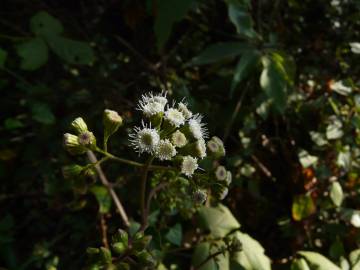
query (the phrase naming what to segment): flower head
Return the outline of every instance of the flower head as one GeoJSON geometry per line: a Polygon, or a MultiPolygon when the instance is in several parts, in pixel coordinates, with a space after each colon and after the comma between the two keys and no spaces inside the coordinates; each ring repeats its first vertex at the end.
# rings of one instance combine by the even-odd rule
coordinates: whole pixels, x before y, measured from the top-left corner
{"type": "Polygon", "coordinates": [[[202,139],[200,139],[196,141],[195,146],[195,152],[196,156],[202,159],[202,158],[206,157],[206,145],[204,140],[202,139]]]}
{"type": "Polygon", "coordinates": [[[157,146],[155,152],[156,157],[160,159],[161,160],[171,160],[176,154],[177,153],[175,148],[168,139],[164,139],[166,140],[160,140],[160,141],[157,146]]]}
{"type": "Polygon", "coordinates": [[[69,133],[65,133],[63,139],[64,146],[67,151],[71,154],[75,155],[78,154],[82,154],[86,152],[86,148],[82,145],[80,145],[78,136],[69,133]]]}
{"type": "Polygon", "coordinates": [[[217,179],[218,180],[222,181],[226,180],[227,174],[227,172],[224,166],[218,166],[215,171],[215,175],[217,179]]]}
{"type": "Polygon", "coordinates": [[[115,111],[107,109],[104,110],[103,119],[104,128],[105,133],[105,137],[109,138],[108,137],[116,132],[121,125],[122,125],[123,121],[122,117],[115,111]]]}
{"type": "Polygon", "coordinates": [[[160,139],[159,133],[156,129],[148,128],[143,122],[143,128],[136,127],[134,128],[134,132],[129,135],[131,144],[133,147],[139,154],[145,152],[153,154],[155,151],[159,143],[160,139]]]}
{"type": "Polygon", "coordinates": [[[150,117],[159,113],[160,113],[164,112],[164,108],[167,103],[166,93],[162,93],[158,95],[154,95],[151,93],[143,95],[140,101],[139,102],[137,109],[143,112],[146,117],[150,117]]]}
{"type": "Polygon", "coordinates": [[[225,156],[225,150],[223,142],[221,139],[215,136],[214,136],[207,142],[207,146],[209,150],[212,154],[214,154],[219,157],[224,156],[225,156]]]}
{"type": "Polygon", "coordinates": [[[178,105],[178,110],[184,115],[185,119],[187,119],[191,118],[193,114],[192,113],[187,107],[187,104],[182,102],[181,101],[178,105]]]}
{"type": "Polygon", "coordinates": [[[185,156],[182,161],[181,166],[181,172],[186,175],[186,176],[191,177],[197,168],[198,168],[197,159],[190,156],[185,156]]]}
{"type": "Polygon", "coordinates": [[[181,111],[178,110],[173,108],[169,108],[165,113],[165,120],[166,120],[172,125],[176,127],[180,127],[179,126],[184,124],[185,120],[184,116],[181,111]]]}
{"type": "Polygon", "coordinates": [[[79,144],[83,146],[95,146],[96,144],[96,139],[93,133],[89,131],[86,131],[79,134],[78,139],[79,144]]]}
{"type": "Polygon", "coordinates": [[[227,171],[226,178],[225,180],[228,186],[231,184],[232,180],[232,173],[229,171],[227,171]]]}
{"type": "Polygon", "coordinates": [[[183,133],[178,130],[177,131],[173,133],[171,137],[171,141],[173,144],[175,146],[180,148],[186,145],[187,144],[187,140],[185,135],[183,133]]]}
{"type": "Polygon", "coordinates": [[[189,128],[192,135],[195,139],[201,139],[206,138],[208,137],[208,133],[207,128],[206,128],[204,123],[200,122],[202,121],[202,116],[199,114],[195,114],[189,121],[189,128]]]}
{"type": "Polygon", "coordinates": [[[77,134],[84,133],[82,132],[88,131],[88,128],[84,120],[82,119],[84,118],[79,117],[77,118],[76,119],[72,121],[71,126],[77,134]]]}
{"type": "Polygon", "coordinates": [[[193,198],[194,202],[198,204],[202,204],[206,201],[207,197],[207,193],[203,190],[200,189],[196,190],[193,194],[193,198]]]}
{"type": "Polygon", "coordinates": [[[221,191],[219,195],[220,200],[222,200],[228,195],[228,191],[229,191],[227,187],[224,187],[221,191]]]}

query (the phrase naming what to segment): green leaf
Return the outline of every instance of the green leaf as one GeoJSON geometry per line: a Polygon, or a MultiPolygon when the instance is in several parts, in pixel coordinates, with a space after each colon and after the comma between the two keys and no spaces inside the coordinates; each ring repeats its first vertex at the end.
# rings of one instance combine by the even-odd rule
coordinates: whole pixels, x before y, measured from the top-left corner
{"type": "Polygon", "coordinates": [[[112,201],[111,197],[107,189],[108,188],[106,188],[102,186],[93,186],[90,190],[95,196],[98,202],[99,206],[99,212],[103,214],[107,213],[109,212],[111,207],[112,201]]]}
{"type": "Polygon", "coordinates": [[[24,126],[22,122],[19,120],[15,118],[8,118],[4,121],[4,125],[5,129],[10,130],[21,128],[24,126]]]}
{"type": "Polygon", "coordinates": [[[58,56],[69,63],[74,64],[89,64],[93,63],[94,59],[94,54],[93,50],[89,44],[85,42],[82,42],[70,39],[55,35],[46,35],[46,39],[50,47],[54,52],[58,56]]]}
{"type": "Polygon", "coordinates": [[[262,58],[263,70],[260,77],[260,85],[267,95],[272,101],[274,105],[278,110],[279,112],[283,112],[286,106],[287,99],[286,88],[286,83],[283,75],[279,72],[274,63],[270,58],[266,56],[262,58]]]}
{"type": "Polygon", "coordinates": [[[238,33],[250,38],[254,38],[258,37],[258,35],[255,31],[253,27],[253,21],[246,7],[242,5],[229,4],[228,7],[228,13],[230,21],[234,24],[238,33]]]}
{"type": "Polygon", "coordinates": [[[331,184],[330,191],[330,197],[333,202],[337,207],[341,206],[343,199],[343,191],[341,186],[339,182],[336,181],[331,184]]]}
{"type": "MultiPolygon", "coordinates": [[[[198,244],[196,247],[192,257],[192,265],[196,267],[198,266],[209,257],[210,254],[211,256],[210,249],[210,244],[206,242],[205,242],[198,244]]],[[[209,259],[204,265],[196,269],[203,270],[218,270],[218,267],[214,259],[209,259]]]]}
{"type": "Polygon", "coordinates": [[[230,96],[231,98],[233,94],[235,89],[239,84],[242,81],[246,78],[257,65],[259,63],[260,57],[260,52],[257,50],[250,50],[248,51],[242,55],[235,69],[234,74],[233,80],[231,86],[230,92],[230,96]]]}
{"type": "Polygon", "coordinates": [[[264,253],[264,249],[259,242],[254,239],[247,234],[238,231],[234,234],[242,244],[242,251],[235,253],[233,257],[234,262],[240,265],[247,270],[271,270],[271,264],[270,260],[264,253]]]}
{"type": "Polygon", "coordinates": [[[306,168],[316,164],[318,161],[318,157],[311,155],[305,150],[300,150],[299,154],[298,152],[298,157],[301,164],[303,168],[306,168]]]}
{"type": "Polygon", "coordinates": [[[299,259],[294,259],[291,266],[291,270],[311,270],[306,261],[302,258],[297,258],[299,259]]]}
{"type": "Polygon", "coordinates": [[[3,68],[5,64],[7,57],[7,52],[4,50],[0,48],[0,68],[3,68]]]}
{"type": "Polygon", "coordinates": [[[169,37],[171,33],[172,27],[174,23],[182,19],[186,14],[194,0],[157,0],[158,7],[157,14],[158,14],[155,20],[154,29],[157,40],[158,49],[162,49],[169,37]]]}
{"type": "Polygon", "coordinates": [[[344,134],[342,129],[343,125],[341,121],[334,115],[333,115],[329,117],[329,123],[326,129],[326,138],[330,140],[333,139],[338,139],[342,137],[343,135],[344,134]]]}
{"type": "Polygon", "coordinates": [[[42,36],[46,35],[50,33],[55,34],[61,34],[63,31],[63,27],[60,21],[49,14],[45,11],[40,11],[33,16],[30,21],[30,28],[33,33],[37,35],[42,35],[42,36]]]}
{"type": "Polygon", "coordinates": [[[166,235],[165,236],[166,239],[171,243],[175,245],[180,246],[182,241],[182,229],[181,224],[177,223],[174,227],[170,228],[170,229],[166,235]]]}
{"type": "Polygon", "coordinates": [[[219,43],[213,44],[204,49],[199,55],[193,58],[189,64],[190,65],[201,65],[216,62],[223,59],[228,58],[234,57],[246,52],[250,49],[251,49],[248,44],[241,42],[228,42],[224,43],[219,43]]]}
{"type": "Polygon", "coordinates": [[[228,208],[220,204],[216,207],[202,207],[199,212],[200,217],[205,228],[209,230],[214,237],[223,237],[227,234],[233,230],[238,229],[240,226],[239,222],[237,221],[228,208]]]}
{"type": "Polygon", "coordinates": [[[336,162],[338,166],[344,168],[347,172],[350,170],[351,166],[351,160],[352,162],[350,148],[349,146],[344,146],[342,150],[338,153],[338,156],[336,162]]]}
{"type": "Polygon", "coordinates": [[[55,117],[52,112],[48,104],[42,103],[33,103],[31,107],[32,114],[32,118],[37,121],[43,124],[51,124],[55,123],[55,117]]]}
{"type": "Polygon", "coordinates": [[[294,220],[299,221],[309,216],[315,212],[316,210],[315,204],[314,204],[313,200],[309,194],[304,194],[306,195],[298,195],[294,197],[294,200],[292,206],[292,215],[294,220]]]}
{"type": "Polygon", "coordinates": [[[304,258],[306,260],[310,267],[310,269],[325,270],[341,270],[340,268],[328,259],[322,255],[318,253],[309,251],[299,251],[298,254],[304,258]]]}
{"type": "Polygon", "coordinates": [[[351,265],[351,269],[354,270],[360,270],[360,249],[355,249],[357,250],[354,250],[350,253],[349,258],[351,265]]]}
{"type": "Polygon", "coordinates": [[[48,48],[43,39],[38,37],[35,37],[26,42],[21,44],[17,46],[17,52],[18,54],[22,59],[20,66],[22,69],[26,70],[30,70],[30,71],[38,69],[46,63],[48,59],[48,48]]]}

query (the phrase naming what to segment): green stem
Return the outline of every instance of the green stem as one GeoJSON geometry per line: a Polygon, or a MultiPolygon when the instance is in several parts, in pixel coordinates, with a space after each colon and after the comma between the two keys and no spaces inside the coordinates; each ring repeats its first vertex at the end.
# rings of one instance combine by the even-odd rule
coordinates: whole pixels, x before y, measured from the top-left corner
{"type": "Polygon", "coordinates": [[[148,174],[149,168],[154,158],[154,157],[151,156],[147,161],[143,169],[141,180],[140,202],[141,206],[142,224],[140,230],[143,231],[146,229],[147,225],[147,215],[145,198],[146,196],[146,185],[148,174]]]}

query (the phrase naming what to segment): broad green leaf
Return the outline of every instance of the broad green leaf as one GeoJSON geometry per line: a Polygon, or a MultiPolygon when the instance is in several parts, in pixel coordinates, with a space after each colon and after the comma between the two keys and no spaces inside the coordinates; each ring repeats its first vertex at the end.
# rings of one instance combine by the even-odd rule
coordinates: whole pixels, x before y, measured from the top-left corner
{"type": "Polygon", "coordinates": [[[63,27],[60,21],[49,14],[45,11],[40,11],[31,18],[30,23],[30,28],[33,33],[37,35],[41,35],[43,36],[49,34],[49,33],[54,34],[61,34],[63,31],[63,27]]]}
{"type": "Polygon", "coordinates": [[[233,230],[238,229],[240,226],[239,222],[237,221],[228,208],[220,204],[216,207],[202,207],[199,212],[200,217],[203,223],[204,227],[208,229],[214,237],[223,237],[227,234],[233,230]]]}
{"type": "Polygon", "coordinates": [[[341,270],[340,268],[328,259],[322,255],[318,253],[309,251],[299,251],[298,254],[304,258],[306,260],[310,267],[310,269],[325,270],[341,270]]]}
{"type": "Polygon", "coordinates": [[[55,123],[55,117],[52,112],[48,104],[42,103],[33,103],[31,107],[32,114],[32,118],[37,121],[43,124],[51,124],[55,123]]]}
{"type": "Polygon", "coordinates": [[[130,236],[134,236],[139,230],[141,228],[141,224],[135,221],[131,221],[130,223],[129,232],[130,236]]]}
{"type": "Polygon", "coordinates": [[[166,239],[170,242],[175,245],[180,246],[182,241],[182,229],[181,224],[177,223],[174,227],[170,228],[170,229],[166,235],[165,236],[166,239]]]}
{"type": "Polygon", "coordinates": [[[330,197],[334,204],[339,207],[340,206],[341,206],[343,199],[343,191],[341,186],[339,182],[336,181],[331,184],[330,191],[330,197]]]}
{"type": "Polygon", "coordinates": [[[340,258],[341,257],[345,255],[345,253],[344,246],[342,242],[338,237],[331,245],[329,250],[329,254],[330,258],[336,260],[337,262],[340,258]]]}
{"type": "Polygon", "coordinates": [[[171,33],[172,27],[174,23],[181,20],[186,14],[194,0],[158,0],[157,3],[158,10],[157,11],[157,16],[155,20],[154,29],[157,40],[158,49],[162,49],[169,37],[171,33]]]}
{"type": "Polygon", "coordinates": [[[11,130],[21,128],[24,126],[22,122],[19,120],[15,118],[7,118],[4,122],[4,128],[8,130],[11,130]]]}
{"type": "Polygon", "coordinates": [[[283,112],[286,106],[287,98],[286,82],[284,76],[278,70],[275,66],[274,62],[269,57],[265,56],[262,59],[263,66],[263,70],[260,77],[260,85],[267,95],[272,101],[275,107],[279,112],[283,112]]]}
{"type": "Polygon", "coordinates": [[[7,52],[4,50],[0,48],[0,68],[3,68],[5,64],[7,56],[7,52]]]}
{"type": "Polygon", "coordinates": [[[228,7],[228,13],[230,21],[234,24],[238,33],[248,37],[250,38],[254,38],[258,36],[253,27],[253,21],[246,7],[241,5],[229,4],[228,7]]]}
{"type": "Polygon", "coordinates": [[[269,258],[264,254],[264,250],[262,246],[261,246],[259,242],[252,238],[247,234],[237,231],[234,235],[238,238],[242,245],[242,251],[234,253],[233,259],[237,264],[241,265],[244,269],[249,270],[271,270],[271,263],[269,258]]]}
{"type": "Polygon", "coordinates": [[[99,205],[99,212],[103,214],[107,213],[109,212],[111,207],[112,201],[111,197],[107,189],[103,186],[94,186],[89,190],[93,193],[97,200],[99,205]]]}
{"type": "Polygon", "coordinates": [[[93,50],[89,44],[85,42],[82,42],[70,39],[55,35],[46,35],[46,39],[49,44],[50,48],[61,58],[69,63],[74,64],[91,64],[94,60],[94,54],[93,50]]]}
{"type": "Polygon", "coordinates": [[[18,54],[22,59],[20,66],[22,69],[26,70],[30,70],[30,71],[38,69],[46,63],[48,59],[48,48],[43,39],[38,37],[35,37],[17,46],[17,52],[18,54]]]}
{"type": "Polygon", "coordinates": [[[306,259],[301,258],[297,258],[295,259],[294,259],[291,265],[291,270],[311,270],[306,261],[304,260],[306,259]]]}
{"type": "Polygon", "coordinates": [[[306,168],[316,164],[318,161],[318,157],[310,155],[306,150],[300,150],[299,154],[298,152],[298,157],[301,164],[303,168],[306,168]]]}
{"type": "MultiPolygon", "coordinates": [[[[211,253],[210,248],[210,244],[206,242],[202,242],[204,243],[199,243],[196,247],[192,257],[192,265],[195,267],[199,266],[202,262],[206,260],[211,253]]],[[[218,267],[214,259],[211,259],[202,266],[197,270],[218,270],[218,267]]]]}
{"type": "Polygon", "coordinates": [[[338,139],[342,137],[343,136],[343,132],[342,127],[343,127],[342,123],[335,115],[329,117],[329,123],[326,129],[326,135],[327,139],[331,140],[332,139],[338,139]]]}
{"type": "Polygon", "coordinates": [[[292,208],[292,215],[294,220],[299,221],[309,216],[315,212],[316,208],[314,203],[313,200],[309,194],[304,194],[306,195],[299,195],[295,196],[293,201],[292,208]]]}
{"type": "Polygon", "coordinates": [[[360,270],[360,249],[355,249],[357,250],[354,250],[350,253],[349,258],[351,265],[351,269],[354,270],[360,270]]]}
{"type": "Polygon", "coordinates": [[[189,64],[192,65],[201,65],[216,62],[223,59],[228,58],[234,57],[247,52],[250,48],[248,44],[241,42],[227,42],[225,43],[219,43],[213,44],[204,49],[199,55],[193,58],[189,64]]]}
{"type": "Polygon", "coordinates": [[[240,82],[244,80],[257,65],[259,63],[260,57],[260,52],[257,50],[249,50],[242,55],[238,63],[234,72],[234,75],[230,91],[230,96],[231,98],[233,94],[235,89],[239,84],[240,82]]]}

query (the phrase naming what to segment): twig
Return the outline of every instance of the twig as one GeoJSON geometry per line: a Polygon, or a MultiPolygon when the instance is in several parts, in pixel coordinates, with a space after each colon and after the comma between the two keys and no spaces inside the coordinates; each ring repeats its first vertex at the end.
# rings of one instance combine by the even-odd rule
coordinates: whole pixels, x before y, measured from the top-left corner
{"type": "Polygon", "coordinates": [[[229,122],[229,123],[225,129],[224,136],[223,135],[223,139],[224,145],[226,141],[231,130],[233,124],[239,112],[243,102],[245,96],[249,88],[249,82],[246,87],[242,93],[236,105],[233,113],[229,122]]]}
{"type": "Polygon", "coordinates": [[[252,160],[255,162],[260,169],[267,177],[272,179],[272,174],[268,168],[254,155],[251,155],[252,160]]]}
{"type": "Polygon", "coordinates": [[[145,205],[146,189],[146,185],[149,168],[153,160],[153,157],[150,157],[146,163],[143,169],[143,171],[141,181],[140,201],[141,207],[142,220],[142,224],[140,230],[143,231],[144,231],[147,226],[146,203],[145,205]]]}
{"type": "Polygon", "coordinates": [[[102,240],[104,247],[109,248],[109,245],[107,235],[107,227],[105,218],[104,214],[100,214],[100,226],[102,238],[102,240]]]}
{"type": "MultiPolygon", "coordinates": [[[[95,167],[96,170],[102,183],[108,190],[114,202],[123,221],[125,226],[127,227],[131,226],[127,215],[119,198],[112,187],[112,186],[107,179],[104,173],[99,164],[96,164],[95,167]]],[[[87,151],[87,155],[91,163],[97,163],[97,159],[95,155],[92,151],[87,151]]]]}

